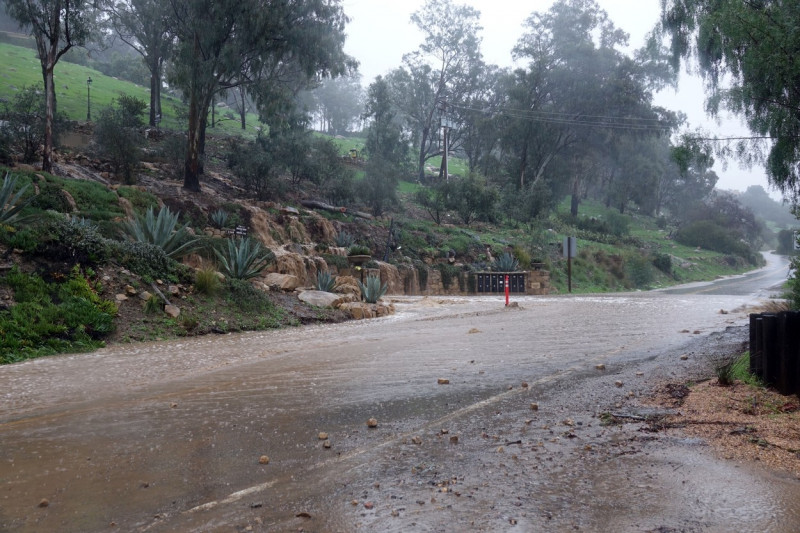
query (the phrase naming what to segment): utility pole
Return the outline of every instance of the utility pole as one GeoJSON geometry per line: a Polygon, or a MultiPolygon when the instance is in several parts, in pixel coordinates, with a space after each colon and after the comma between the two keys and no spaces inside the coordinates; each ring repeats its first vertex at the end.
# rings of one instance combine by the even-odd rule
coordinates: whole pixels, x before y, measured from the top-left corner
{"type": "Polygon", "coordinates": [[[449,181],[448,153],[449,149],[449,130],[451,125],[448,117],[447,116],[447,100],[445,97],[441,103],[441,127],[443,131],[443,153],[441,170],[441,174],[443,175],[445,182],[449,181]]]}

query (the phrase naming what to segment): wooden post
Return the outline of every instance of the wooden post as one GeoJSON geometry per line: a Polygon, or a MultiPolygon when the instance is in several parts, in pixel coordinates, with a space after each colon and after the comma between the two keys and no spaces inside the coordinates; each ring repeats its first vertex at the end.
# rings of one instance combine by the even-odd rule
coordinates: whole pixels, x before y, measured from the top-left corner
{"type": "Polygon", "coordinates": [[[770,385],[776,386],[780,372],[780,348],[778,340],[778,317],[774,314],[763,314],[763,320],[762,342],[763,350],[763,377],[765,382],[770,385]]]}

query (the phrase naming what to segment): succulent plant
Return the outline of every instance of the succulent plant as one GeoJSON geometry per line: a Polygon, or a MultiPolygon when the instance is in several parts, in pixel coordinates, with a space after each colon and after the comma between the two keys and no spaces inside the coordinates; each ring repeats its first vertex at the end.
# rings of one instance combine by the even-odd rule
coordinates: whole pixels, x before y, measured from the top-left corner
{"type": "Polygon", "coordinates": [[[319,271],[316,276],[315,288],[320,291],[329,292],[333,292],[337,282],[336,276],[331,274],[331,272],[327,271],[319,271]]]}
{"type": "Polygon", "coordinates": [[[496,259],[495,260],[492,267],[493,270],[499,272],[516,272],[519,268],[519,261],[512,254],[508,252],[504,252],[501,256],[496,259]]]}
{"type": "Polygon", "coordinates": [[[381,280],[378,276],[370,275],[367,278],[365,283],[358,282],[360,287],[362,296],[367,303],[375,303],[388,291],[388,284],[381,284],[381,280]]]}

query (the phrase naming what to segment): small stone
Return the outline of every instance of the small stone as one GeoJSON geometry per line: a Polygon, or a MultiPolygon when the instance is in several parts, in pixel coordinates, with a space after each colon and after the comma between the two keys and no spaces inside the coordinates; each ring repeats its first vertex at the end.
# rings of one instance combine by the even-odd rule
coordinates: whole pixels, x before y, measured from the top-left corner
{"type": "Polygon", "coordinates": [[[636,372],[636,376],[640,377],[643,376],[644,376],[644,372],[636,372]]]}
{"type": "Polygon", "coordinates": [[[38,505],[38,507],[43,508],[48,507],[49,505],[49,500],[45,498],[43,499],[42,499],[38,505]]]}
{"type": "Polygon", "coordinates": [[[689,356],[685,354],[684,354],[680,356],[681,361],[682,360],[685,361],[689,359],[689,356]]]}
{"type": "Polygon", "coordinates": [[[181,309],[176,306],[172,305],[165,305],[164,310],[165,314],[173,318],[177,318],[180,314],[180,310],[181,309]]]}
{"type": "Polygon", "coordinates": [[[617,380],[616,382],[615,380],[615,386],[619,388],[623,387],[624,383],[621,381],[617,380]]]}
{"type": "Polygon", "coordinates": [[[459,441],[459,437],[456,435],[452,435],[449,440],[451,444],[457,444],[459,441]]]}
{"type": "Polygon", "coordinates": [[[503,446],[499,446],[496,450],[497,453],[504,453],[504,448],[503,446]]]}
{"type": "Polygon", "coordinates": [[[598,370],[605,370],[605,368],[606,368],[604,364],[598,364],[594,367],[598,370]]]}
{"type": "Polygon", "coordinates": [[[358,500],[355,500],[355,499],[351,501],[351,505],[353,506],[357,506],[359,504],[358,500]]]}
{"type": "Polygon", "coordinates": [[[124,295],[126,294],[115,294],[115,300],[118,302],[128,301],[128,296],[124,295]]]}
{"type": "Polygon", "coordinates": [[[318,439],[321,440],[327,440],[329,437],[328,433],[324,432],[320,432],[318,435],[318,439]]]}
{"type": "Polygon", "coordinates": [[[270,460],[268,456],[264,455],[262,455],[259,459],[258,463],[264,465],[268,464],[270,460]]]}
{"type": "Polygon", "coordinates": [[[476,328],[471,328],[468,333],[471,334],[481,333],[480,332],[480,330],[476,328]]]}
{"type": "Polygon", "coordinates": [[[130,285],[126,285],[125,288],[125,292],[127,296],[135,296],[137,293],[136,289],[132,286],[130,285]]]}
{"type": "Polygon", "coordinates": [[[325,440],[323,443],[323,447],[326,449],[330,449],[332,445],[330,440],[325,440]]]}
{"type": "Polygon", "coordinates": [[[521,385],[522,388],[528,388],[529,386],[530,385],[526,382],[522,382],[521,385]]]}
{"type": "Polygon", "coordinates": [[[539,407],[538,403],[531,403],[530,405],[530,409],[536,411],[538,411],[539,407]]]}
{"type": "Polygon", "coordinates": [[[399,512],[395,509],[394,508],[391,512],[391,516],[393,517],[397,517],[399,516],[399,512]]]}
{"type": "Polygon", "coordinates": [[[442,435],[445,435],[449,433],[449,430],[447,429],[441,429],[440,432],[442,435]]]}
{"type": "Polygon", "coordinates": [[[422,444],[422,440],[419,436],[415,436],[411,439],[413,444],[420,445],[422,444]]]}
{"type": "Polygon", "coordinates": [[[373,509],[374,505],[372,502],[368,501],[364,503],[364,506],[365,508],[370,510],[373,509]]]}
{"type": "Polygon", "coordinates": [[[370,428],[375,428],[378,426],[378,422],[377,419],[373,418],[370,418],[366,423],[366,425],[370,428]]]}
{"type": "Polygon", "coordinates": [[[173,402],[173,403],[170,404],[170,408],[174,408],[173,409],[178,407],[178,404],[173,402]]]}
{"type": "Polygon", "coordinates": [[[439,378],[437,382],[438,382],[439,385],[445,385],[450,383],[449,379],[443,378],[439,378]]]}
{"type": "Polygon", "coordinates": [[[569,418],[563,421],[564,425],[569,426],[574,426],[575,424],[575,422],[571,419],[569,418]]]}

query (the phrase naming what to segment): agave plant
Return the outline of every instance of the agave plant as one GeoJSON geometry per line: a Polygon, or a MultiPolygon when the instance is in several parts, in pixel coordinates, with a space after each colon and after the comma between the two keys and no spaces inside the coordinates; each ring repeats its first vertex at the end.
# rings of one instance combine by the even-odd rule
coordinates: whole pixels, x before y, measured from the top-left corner
{"type": "Polygon", "coordinates": [[[274,256],[270,250],[262,246],[260,242],[247,237],[239,240],[228,240],[227,249],[222,252],[215,249],[215,253],[220,263],[221,271],[229,277],[239,279],[249,279],[258,276],[272,260],[274,256]]]}
{"type": "Polygon", "coordinates": [[[375,303],[385,294],[388,289],[388,284],[381,284],[379,276],[369,275],[363,284],[359,281],[359,285],[363,299],[368,303],[375,303]]]}
{"type": "Polygon", "coordinates": [[[188,224],[178,227],[178,212],[172,213],[168,207],[164,205],[156,216],[151,206],[144,215],[138,215],[132,220],[126,221],[123,225],[122,231],[129,240],[151,244],[162,249],[167,256],[174,258],[190,253],[198,247],[199,239],[191,238],[187,230],[188,224]]]}
{"type": "Polygon", "coordinates": [[[214,227],[221,229],[225,228],[229,218],[229,214],[223,209],[219,209],[215,211],[209,216],[214,227]]]}
{"type": "Polygon", "coordinates": [[[31,200],[33,196],[26,199],[22,198],[29,184],[24,185],[20,190],[14,193],[17,180],[16,176],[12,176],[7,172],[3,180],[2,186],[0,188],[0,224],[9,225],[19,218],[19,213],[31,200]]]}
{"type": "Polygon", "coordinates": [[[336,276],[332,274],[328,271],[319,271],[316,276],[315,288],[320,291],[328,292],[332,292],[335,288],[337,281],[336,276]]]}
{"type": "Polygon", "coordinates": [[[336,246],[341,247],[348,248],[353,245],[355,241],[355,237],[351,234],[346,231],[340,231],[336,236],[335,240],[336,246]]]}
{"type": "Polygon", "coordinates": [[[503,254],[494,261],[492,268],[494,271],[501,272],[516,272],[519,268],[519,263],[518,259],[508,252],[504,252],[503,254]]]}

